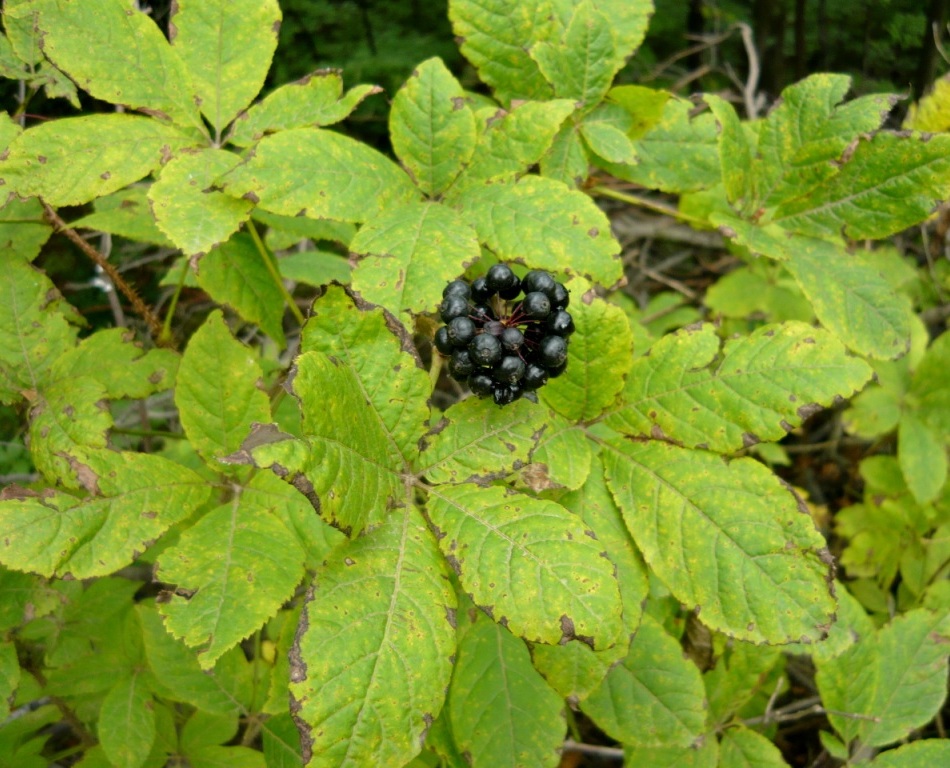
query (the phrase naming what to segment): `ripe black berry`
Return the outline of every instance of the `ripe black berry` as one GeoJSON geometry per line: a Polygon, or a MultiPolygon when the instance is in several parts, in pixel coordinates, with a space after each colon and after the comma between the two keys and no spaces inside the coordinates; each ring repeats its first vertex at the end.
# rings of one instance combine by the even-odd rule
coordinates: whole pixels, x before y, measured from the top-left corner
{"type": "Polygon", "coordinates": [[[567,342],[563,337],[555,336],[545,336],[540,343],[538,353],[540,363],[550,372],[565,362],[567,357],[567,342]]]}
{"type": "Polygon", "coordinates": [[[568,338],[575,330],[573,318],[565,309],[569,301],[568,291],[547,271],[533,269],[520,279],[507,264],[494,264],[483,277],[475,278],[470,285],[463,279],[453,280],[444,287],[440,315],[445,324],[436,331],[433,343],[440,354],[448,357],[448,373],[456,380],[467,384],[475,396],[490,397],[501,406],[515,401],[525,393],[539,389],[566,369],[568,338]]]}

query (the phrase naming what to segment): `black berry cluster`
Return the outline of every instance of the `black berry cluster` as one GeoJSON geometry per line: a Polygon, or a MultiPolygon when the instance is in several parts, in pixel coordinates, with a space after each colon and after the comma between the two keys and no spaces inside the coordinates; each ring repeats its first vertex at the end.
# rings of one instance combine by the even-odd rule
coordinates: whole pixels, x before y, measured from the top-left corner
{"type": "Polygon", "coordinates": [[[468,386],[479,397],[492,397],[497,405],[511,404],[526,392],[536,390],[566,369],[568,338],[575,330],[573,319],[566,309],[569,303],[569,292],[547,272],[533,269],[520,279],[506,264],[497,264],[470,284],[460,279],[450,282],[443,291],[440,316],[445,325],[438,328],[433,342],[442,355],[449,357],[448,370],[452,377],[468,386]]]}

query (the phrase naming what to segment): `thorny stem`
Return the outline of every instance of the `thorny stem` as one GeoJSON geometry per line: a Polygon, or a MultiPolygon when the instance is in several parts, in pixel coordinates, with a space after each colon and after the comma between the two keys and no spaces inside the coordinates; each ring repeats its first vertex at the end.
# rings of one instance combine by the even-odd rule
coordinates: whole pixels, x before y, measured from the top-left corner
{"type": "Polygon", "coordinates": [[[277,270],[270,253],[263,242],[252,220],[248,218],[246,225],[248,231],[268,271],[275,283],[278,287],[295,318],[301,326],[305,323],[305,318],[302,312],[287,289],[282,278],[277,270]]]}
{"type": "Polygon", "coordinates": [[[171,339],[163,338],[163,328],[157,317],[145,303],[131,285],[125,280],[112,263],[105,259],[103,255],[89,244],[57,214],[55,210],[47,203],[42,201],[46,217],[54,227],[65,235],[86,255],[107,274],[114,284],[130,302],[135,310],[145,321],[156,343],[161,346],[174,347],[171,339]]]}

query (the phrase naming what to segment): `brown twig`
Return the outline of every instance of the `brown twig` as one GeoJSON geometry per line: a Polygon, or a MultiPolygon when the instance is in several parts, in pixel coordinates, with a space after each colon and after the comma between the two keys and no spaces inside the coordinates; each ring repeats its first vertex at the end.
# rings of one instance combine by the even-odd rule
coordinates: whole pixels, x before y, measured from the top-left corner
{"type": "Polygon", "coordinates": [[[56,211],[47,203],[42,201],[46,217],[56,230],[61,232],[70,240],[101,269],[105,272],[116,287],[129,301],[137,313],[144,319],[155,342],[161,346],[172,347],[174,342],[169,338],[164,338],[160,321],[144,302],[135,290],[122,276],[112,263],[88,243],[58,215],[56,211]]]}

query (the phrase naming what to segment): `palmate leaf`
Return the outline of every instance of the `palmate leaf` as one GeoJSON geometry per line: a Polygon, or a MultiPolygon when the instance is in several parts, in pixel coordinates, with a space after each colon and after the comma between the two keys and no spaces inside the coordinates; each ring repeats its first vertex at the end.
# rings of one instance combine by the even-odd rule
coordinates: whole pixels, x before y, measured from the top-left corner
{"type": "Polygon", "coordinates": [[[324,519],[349,534],[356,534],[365,528],[382,522],[392,508],[404,504],[405,492],[401,471],[405,468],[404,459],[375,411],[367,407],[363,388],[355,371],[339,359],[314,351],[300,354],[293,369],[293,393],[298,398],[303,416],[303,439],[278,433],[273,426],[255,429],[233,461],[254,463],[258,467],[267,467],[305,493],[324,519]]]}
{"type": "Polygon", "coordinates": [[[473,483],[485,485],[504,478],[528,463],[534,450],[547,427],[548,418],[543,409],[527,401],[517,401],[500,413],[492,401],[471,397],[451,406],[423,440],[421,453],[418,460],[418,473],[432,483],[473,483]]]}
{"type": "Polygon", "coordinates": [[[535,499],[497,486],[482,487],[474,484],[436,486],[431,488],[427,514],[438,536],[440,548],[459,576],[463,588],[482,609],[514,633],[534,642],[553,643],[579,640],[598,650],[616,642],[621,620],[620,598],[612,564],[602,554],[602,547],[579,520],[556,502],[535,499]]]}
{"type": "Polygon", "coordinates": [[[305,127],[285,130],[261,139],[243,163],[219,180],[225,191],[236,197],[245,197],[267,211],[288,216],[305,216],[361,223],[390,206],[416,199],[418,194],[407,175],[392,161],[377,151],[356,140],[328,130],[305,127]]]}
{"type": "Polygon", "coordinates": [[[303,575],[304,552],[297,539],[270,509],[258,505],[256,497],[238,494],[235,498],[211,511],[181,535],[179,542],[160,556],[157,574],[160,579],[176,586],[179,595],[159,607],[170,633],[199,649],[198,659],[203,669],[211,668],[221,655],[261,626],[292,594],[303,575]]]}
{"type": "Polygon", "coordinates": [[[514,100],[545,100],[552,95],[551,88],[527,52],[533,42],[556,39],[559,32],[553,11],[555,5],[547,0],[539,0],[513,5],[505,0],[452,0],[449,4],[449,17],[455,34],[460,40],[461,53],[478,69],[480,80],[492,88],[495,98],[507,106],[514,100]]]}
{"type": "Polygon", "coordinates": [[[319,70],[295,82],[284,85],[274,90],[262,101],[239,115],[233,125],[227,140],[238,146],[249,146],[267,134],[292,128],[311,127],[331,125],[344,119],[368,96],[382,92],[381,87],[373,85],[358,85],[343,93],[343,79],[340,72],[335,70],[319,70]]]}
{"type": "Polygon", "coordinates": [[[869,636],[862,639],[839,656],[819,664],[816,679],[823,703],[831,711],[867,715],[866,719],[830,714],[828,719],[846,742],[856,741],[870,747],[882,746],[903,739],[913,730],[929,722],[944,704],[947,688],[947,660],[950,653],[950,622],[945,612],[937,613],[918,608],[901,616],[869,636]]]}
{"type": "Polygon", "coordinates": [[[430,197],[442,193],[472,157],[476,144],[476,128],[475,115],[466,102],[463,88],[439,58],[431,58],[419,64],[394,98],[389,120],[390,134],[395,153],[423,193],[430,197]]]}
{"type": "Polygon", "coordinates": [[[154,455],[98,451],[84,457],[83,480],[97,492],[83,499],[53,491],[40,496],[27,495],[0,503],[0,562],[11,568],[48,576],[69,574],[78,579],[107,575],[130,563],[149,544],[174,524],[188,517],[208,498],[211,490],[204,478],[177,464],[154,455]]]}
{"type": "MultiPolygon", "coordinates": [[[[314,303],[311,316],[304,328],[301,352],[318,351],[336,358],[352,370],[364,401],[359,407],[368,413],[368,418],[376,420],[392,455],[398,455],[403,465],[408,466],[410,459],[418,453],[418,440],[425,431],[429,416],[426,399],[430,391],[430,384],[410,338],[404,327],[382,309],[367,305],[338,286],[329,286],[322,297],[314,303]]],[[[323,407],[315,402],[304,405],[305,409],[323,407]]]]}
{"type": "Polygon", "coordinates": [[[169,25],[172,44],[190,75],[202,113],[219,133],[252,101],[263,85],[276,47],[281,15],[278,0],[179,0],[173,7],[169,25]]]}
{"type": "Polygon", "coordinates": [[[437,202],[411,202],[390,208],[366,223],[351,241],[350,250],[361,258],[352,274],[353,289],[369,301],[384,307],[396,315],[407,309],[416,313],[435,311],[441,298],[441,291],[447,282],[458,277],[466,268],[476,262],[481,254],[475,231],[452,209],[437,202]]]}
{"type": "Polygon", "coordinates": [[[574,318],[577,330],[570,338],[567,369],[562,375],[550,381],[540,392],[544,402],[560,414],[573,421],[593,420],[613,403],[623,384],[632,363],[632,332],[623,310],[596,297],[592,292],[572,301],[569,310],[574,318]]]}
{"type": "Polygon", "coordinates": [[[466,190],[460,201],[463,217],[473,225],[481,240],[502,260],[582,277],[589,281],[611,287],[622,275],[618,244],[611,234],[609,222],[604,214],[586,195],[552,179],[535,176],[524,176],[517,183],[477,186],[466,190]]]}
{"type": "Polygon", "coordinates": [[[807,195],[781,204],[770,219],[789,230],[816,237],[843,235],[851,239],[882,238],[900,231],[925,219],[939,203],[950,195],[950,135],[909,136],[881,131],[868,139],[859,139],[835,176],[807,195]]]}
{"type": "Polygon", "coordinates": [[[235,167],[241,160],[236,154],[216,149],[206,149],[198,152],[181,153],[166,163],[157,182],[150,187],[148,196],[158,228],[180,249],[187,255],[202,254],[228,239],[250,215],[253,205],[249,200],[235,198],[210,188],[218,177],[235,167]]]}
{"type": "Polygon", "coordinates": [[[63,0],[34,0],[33,5],[39,13],[38,25],[44,54],[77,83],[96,98],[169,119],[178,124],[205,133],[194,99],[195,92],[183,62],[164,37],[154,21],[144,13],[130,8],[123,0],[104,0],[94,3],[63,0]]]}
{"type": "Polygon", "coordinates": [[[747,337],[727,341],[723,347],[712,324],[686,329],[662,338],[651,347],[650,354],[634,361],[628,377],[623,406],[609,414],[604,423],[624,434],[654,437],[725,453],[759,442],[778,440],[821,406],[829,406],[836,397],[850,397],[866,383],[873,373],[865,362],[846,353],[842,345],[828,333],[804,323],[794,322],[760,327],[747,337]]]}
{"type": "Polygon", "coordinates": [[[39,196],[53,206],[79,205],[122,188],[142,178],[158,167],[163,156],[180,147],[192,144],[193,140],[174,127],[146,117],[128,114],[110,113],[58,119],[42,123],[23,132],[10,144],[8,156],[0,163],[0,178],[8,189],[24,197],[39,196]]]}
{"type": "Polygon", "coordinates": [[[471,607],[459,616],[459,645],[449,693],[448,712],[453,740],[459,752],[466,755],[466,764],[476,768],[519,768],[523,766],[554,768],[560,763],[559,751],[564,739],[563,701],[544,681],[532,666],[524,643],[471,607]],[[490,707],[485,708],[485,702],[493,702],[490,707]]]}
{"type": "Polygon", "coordinates": [[[694,743],[703,733],[705,722],[705,692],[699,668],[683,655],[681,645],[650,615],[644,615],[625,659],[611,668],[602,684],[582,702],[581,709],[608,735],[624,744],[649,747],[685,747],[694,743]]]}
{"type": "Polygon", "coordinates": [[[831,579],[831,557],[804,504],[763,465],[748,458],[725,463],[716,455],[652,441],[641,442],[623,438],[601,427],[594,430],[601,437],[608,483],[632,535],[649,566],[679,600],[697,611],[704,625],[743,640],[775,644],[821,640],[831,627],[836,606],[831,579]]]}
{"type": "Polygon", "coordinates": [[[182,360],[175,392],[175,401],[183,428],[193,448],[217,471],[224,468],[218,460],[238,450],[252,423],[266,423],[270,421],[270,408],[267,394],[259,388],[263,375],[260,365],[250,350],[232,337],[219,311],[214,311],[191,338],[182,360]]]}
{"type": "Polygon", "coordinates": [[[455,649],[455,595],[443,560],[419,513],[409,506],[389,516],[382,525],[334,550],[316,576],[304,610],[296,645],[291,653],[291,707],[302,735],[304,758],[309,766],[402,766],[420,751],[423,734],[442,707],[455,649]]]}

